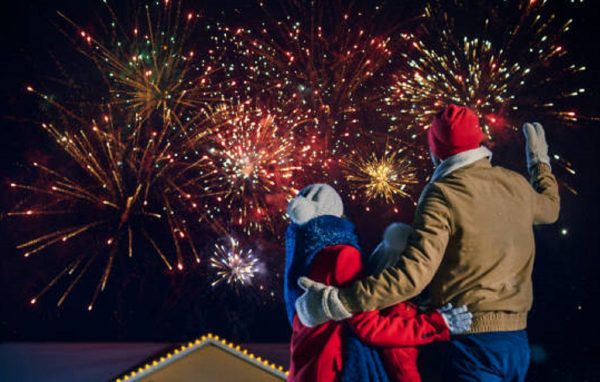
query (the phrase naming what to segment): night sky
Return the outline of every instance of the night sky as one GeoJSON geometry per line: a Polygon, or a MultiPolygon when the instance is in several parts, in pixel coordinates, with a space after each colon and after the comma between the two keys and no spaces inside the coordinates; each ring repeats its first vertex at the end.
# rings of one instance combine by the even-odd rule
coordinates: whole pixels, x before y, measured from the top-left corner
{"type": "MultiPolygon", "coordinates": [[[[52,0],[1,2],[0,21],[1,54],[0,121],[1,188],[0,197],[0,341],[184,341],[210,331],[236,342],[285,342],[291,336],[281,299],[282,280],[275,275],[283,271],[283,262],[274,260],[267,264],[269,290],[243,290],[213,289],[204,275],[191,268],[182,273],[167,275],[159,265],[151,262],[141,266],[123,266],[116,270],[107,289],[91,313],[85,309],[90,287],[94,288],[94,279],[79,285],[62,308],[56,308],[57,291],[33,306],[28,302],[60,268],[60,254],[51,251],[38,258],[26,260],[14,247],[25,238],[29,226],[17,225],[5,215],[17,202],[9,191],[9,182],[26,172],[24,164],[44,154],[51,140],[32,122],[43,112],[36,99],[25,93],[27,84],[51,81],[56,72],[56,57],[79,57],[57,27],[56,9],[84,25],[94,19],[98,1],[52,0]]],[[[576,196],[561,188],[562,203],[560,220],[556,224],[536,228],[537,258],[533,277],[535,298],[528,329],[534,354],[530,380],[583,381],[600,380],[600,336],[597,332],[600,261],[598,257],[599,203],[598,147],[600,140],[599,122],[585,122],[573,128],[553,129],[547,135],[551,154],[558,151],[571,162],[578,174],[570,176],[560,169],[555,170],[579,192],[576,196]]],[[[572,60],[588,67],[584,80],[587,92],[578,102],[578,109],[589,115],[600,115],[600,53],[596,45],[600,32],[600,13],[592,1],[575,4],[565,1],[555,1],[554,7],[574,18],[574,26],[566,41],[572,60]]],[[[203,1],[199,6],[206,18],[219,18],[234,25],[247,17],[258,17],[259,12],[251,2],[235,1],[203,1]]],[[[372,249],[390,216],[350,209],[348,216],[356,222],[365,249],[372,249]]],[[[523,139],[519,135],[511,144],[518,149],[498,151],[494,159],[499,164],[524,172],[523,139]]],[[[256,239],[254,246],[277,260],[284,252],[272,242],[280,239],[275,235],[256,239]]],[[[421,8],[413,3],[391,6],[394,11],[410,14],[421,8]]],[[[403,220],[410,221],[411,203],[403,202],[403,220]]],[[[550,126],[559,122],[541,120],[550,126]]]]}

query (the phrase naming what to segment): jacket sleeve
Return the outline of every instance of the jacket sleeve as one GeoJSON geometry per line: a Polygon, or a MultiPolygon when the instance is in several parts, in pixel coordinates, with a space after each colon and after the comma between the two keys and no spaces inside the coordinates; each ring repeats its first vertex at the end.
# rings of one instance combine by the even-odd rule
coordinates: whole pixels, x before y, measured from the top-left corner
{"type": "Polygon", "coordinates": [[[429,284],[440,265],[448,243],[452,228],[451,213],[447,202],[442,191],[433,183],[427,186],[423,193],[423,197],[417,208],[413,225],[414,231],[409,240],[408,246],[397,265],[389,268],[378,275],[372,276],[356,282],[345,288],[340,289],[339,297],[346,308],[352,313],[381,309],[409,299],[417,295],[429,284]]]}
{"type": "Polygon", "coordinates": [[[551,171],[549,166],[543,163],[539,163],[531,168],[531,178],[530,180],[534,190],[533,195],[533,225],[554,223],[558,219],[560,207],[560,200],[557,182],[551,171]]]}
{"type": "Polygon", "coordinates": [[[421,313],[410,317],[394,314],[385,314],[380,311],[371,311],[357,314],[351,318],[347,319],[348,324],[354,333],[364,342],[372,346],[387,347],[414,346],[427,344],[436,341],[449,340],[449,331],[441,314],[435,311],[429,314],[421,313]]]}

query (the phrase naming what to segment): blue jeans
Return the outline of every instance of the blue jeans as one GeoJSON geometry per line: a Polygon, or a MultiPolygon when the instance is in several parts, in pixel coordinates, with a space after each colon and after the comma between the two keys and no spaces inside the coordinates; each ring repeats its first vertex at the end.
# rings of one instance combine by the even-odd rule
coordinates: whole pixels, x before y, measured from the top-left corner
{"type": "Polygon", "coordinates": [[[521,382],[525,381],[530,359],[530,352],[526,330],[514,331],[479,333],[453,337],[450,342],[446,344],[446,348],[443,375],[443,381],[448,382],[521,382]]]}

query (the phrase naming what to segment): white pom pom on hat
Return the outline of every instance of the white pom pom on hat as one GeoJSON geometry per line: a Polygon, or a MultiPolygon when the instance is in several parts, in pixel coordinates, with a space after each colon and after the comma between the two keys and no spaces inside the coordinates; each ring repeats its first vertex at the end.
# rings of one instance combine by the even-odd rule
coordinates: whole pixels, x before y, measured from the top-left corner
{"type": "Polygon", "coordinates": [[[287,213],[291,220],[297,224],[303,224],[319,216],[330,215],[340,217],[343,215],[343,203],[341,197],[334,188],[327,184],[318,183],[307,186],[301,190],[297,196],[292,199],[288,205],[287,213]]]}

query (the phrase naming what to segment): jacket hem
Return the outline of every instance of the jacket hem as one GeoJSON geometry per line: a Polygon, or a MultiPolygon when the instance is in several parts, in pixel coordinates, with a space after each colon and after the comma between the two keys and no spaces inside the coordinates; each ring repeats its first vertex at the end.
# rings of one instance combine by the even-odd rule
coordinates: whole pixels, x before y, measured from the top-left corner
{"type": "Polygon", "coordinates": [[[474,313],[473,322],[470,330],[465,333],[466,334],[507,331],[514,331],[526,329],[527,325],[527,313],[488,312],[490,313],[474,313]]]}

